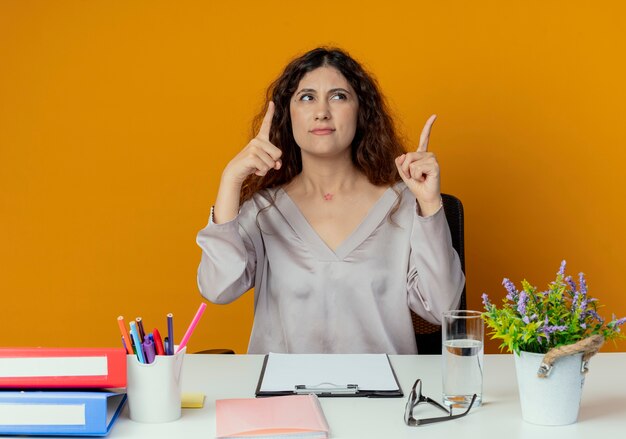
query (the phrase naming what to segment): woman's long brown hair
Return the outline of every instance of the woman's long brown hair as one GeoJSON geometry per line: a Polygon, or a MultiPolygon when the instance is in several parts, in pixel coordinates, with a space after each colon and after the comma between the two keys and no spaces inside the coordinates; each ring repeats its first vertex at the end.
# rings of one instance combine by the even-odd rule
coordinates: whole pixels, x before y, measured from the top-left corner
{"type": "Polygon", "coordinates": [[[319,47],[306,53],[288,64],[281,75],[268,87],[264,109],[253,120],[253,137],[257,134],[270,99],[274,102],[275,108],[269,140],[282,151],[280,170],[271,171],[262,177],[252,174],[245,180],[241,190],[240,203],[245,202],[261,189],[278,187],[290,182],[303,169],[300,149],[293,136],[290,114],[290,101],[304,75],[320,67],[327,66],[337,69],[346,79],[357,94],[359,104],[356,133],[351,146],[352,160],[357,169],[364,173],[371,183],[378,186],[386,185],[390,186],[401,179],[396,168],[394,159],[405,152],[402,142],[397,134],[384,99],[374,78],[365,71],[362,66],[344,51],[336,48],[319,47]]]}

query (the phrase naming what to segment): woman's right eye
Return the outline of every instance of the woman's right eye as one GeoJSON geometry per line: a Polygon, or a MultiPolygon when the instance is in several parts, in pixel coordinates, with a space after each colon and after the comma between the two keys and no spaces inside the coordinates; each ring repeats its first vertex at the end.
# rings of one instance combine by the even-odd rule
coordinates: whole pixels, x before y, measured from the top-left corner
{"type": "Polygon", "coordinates": [[[304,101],[309,101],[313,100],[313,96],[310,94],[305,94],[301,95],[299,100],[304,101]]]}

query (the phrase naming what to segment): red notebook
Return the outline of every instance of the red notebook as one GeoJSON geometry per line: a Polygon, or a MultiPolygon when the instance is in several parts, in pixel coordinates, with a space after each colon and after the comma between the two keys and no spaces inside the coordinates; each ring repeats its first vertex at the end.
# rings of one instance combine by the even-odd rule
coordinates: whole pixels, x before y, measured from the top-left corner
{"type": "Polygon", "coordinates": [[[320,438],[324,439],[329,437],[329,428],[318,399],[314,394],[300,395],[280,396],[264,398],[228,399],[216,401],[216,432],[218,438],[287,438],[291,437],[306,438],[320,438]]]}
{"type": "Polygon", "coordinates": [[[0,388],[105,388],[126,387],[126,351],[122,348],[0,348],[0,388]]]}

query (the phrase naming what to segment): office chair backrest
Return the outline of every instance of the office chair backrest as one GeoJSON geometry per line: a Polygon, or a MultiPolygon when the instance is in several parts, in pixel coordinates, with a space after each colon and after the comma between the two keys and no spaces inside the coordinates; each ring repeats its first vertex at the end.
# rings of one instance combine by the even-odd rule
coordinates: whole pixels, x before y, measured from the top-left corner
{"type": "MultiPolygon", "coordinates": [[[[446,194],[442,194],[443,205],[447,221],[451,232],[452,244],[459,256],[462,270],[465,274],[464,241],[464,217],[463,206],[460,200],[454,196],[446,194]]],[[[419,354],[441,354],[441,326],[430,323],[421,318],[411,311],[411,315],[413,322],[419,354]]],[[[459,309],[466,309],[466,289],[464,285],[459,305],[459,309]]]]}

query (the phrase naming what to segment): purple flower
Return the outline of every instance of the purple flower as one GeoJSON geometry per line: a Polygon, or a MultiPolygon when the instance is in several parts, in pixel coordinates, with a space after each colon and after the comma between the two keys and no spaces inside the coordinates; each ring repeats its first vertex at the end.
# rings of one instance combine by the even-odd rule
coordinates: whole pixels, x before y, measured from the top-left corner
{"type": "Polygon", "coordinates": [[[526,306],[528,299],[528,297],[525,291],[522,291],[519,296],[518,302],[517,305],[517,309],[520,315],[525,316],[526,312],[526,306]]]}
{"type": "Polygon", "coordinates": [[[507,296],[506,296],[508,300],[515,302],[517,299],[518,293],[516,289],[514,284],[508,278],[504,278],[502,283],[508,292],[507,296]]]}
{"type": "Polygon", "coordinates": [[[566,266],[566,262],[564,259],[561,263],[559,270],[557,273],[557,276],[563,276],[565,271],[566,266]]]}
{"type": "Polygon", "coordinates": [[[543,332],[546,336],[555,332],[565,331],[569,328],[568,327],[564,325],[554,325],[550,326],[544,326],[541,328],[541,332],[543,332]]]}
{"type": "Polygon", "coordinates": [[[492,306],[490,302],[487,294],[485,293],[483,293],[481,297],[482,297],[482,302],[485,308],[487,309],[492,306]]]}
{"type": "Polygon", "coordinates": [[[590,309],[586,311],[586,316],[590,316],[592,317],[602,324],[604,324],[604,319],[598,315],[596,311],[592,309],[590,309]]]}
{"type": "Polygon", "coordinates": [[[571,290],[573,292],[577,290],[576,285],[571,276],[568,275],[565,279],[571,290]]]}
{"type": "Polygon", "coordinates": [[[576,310],[579,304],[579,293],[580,292],[576,291],[572,299],[571,311],[573,314],[576,310]]]}
{"type": "Polygon", "coordinates": [[[525,315],[522,319],[522,320],[525,324],[529,324],[530,323],[530,319],[529,317],[525,315]]]}
{"type": "Polygon", "coordinates": [[[620,326],[626,323],[626,317],[625,317],[618,319],[615,318],[615,315],[613,315],[613,319],[612,322],[611,322],[607,325],[612,328],[618,332],[620,332],[620,326]]]}
{"type": "Polygon", "coordinates": [[[579,273],[579,279],[580,291],[584,298],[586,296],[587,292],[587,285],[585,280],[584,273],[580,272],[582,273],[579,273]]]}

